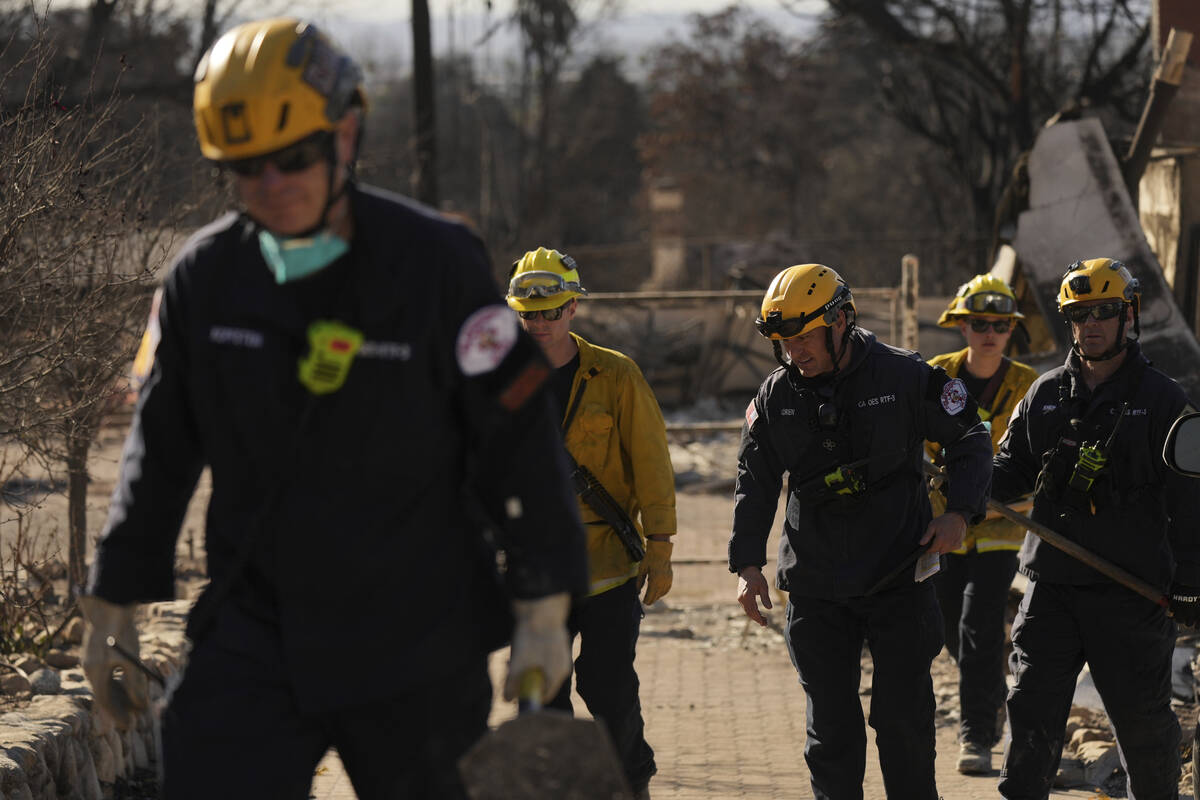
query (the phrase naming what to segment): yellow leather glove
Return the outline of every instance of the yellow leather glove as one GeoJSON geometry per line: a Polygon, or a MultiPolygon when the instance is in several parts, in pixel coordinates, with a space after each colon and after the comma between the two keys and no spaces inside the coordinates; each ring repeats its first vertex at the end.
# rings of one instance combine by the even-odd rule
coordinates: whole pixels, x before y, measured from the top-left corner
{"type": "Polygon", "coordinates": [[[673,545],[671,541],[648,539],[646,543],[646,552],[639,569],[638,586],[639,594],[645,586],[645,591],[642,602],[647,606],[652,605],[667,594],[672,586],[673,578],[671,559],[673,545]]]}
{"type": "Polygon", "coordinates": [[[119,728],[126,729],[134,726],[138,715],[149,707],[147,677],[107,642],[111,638],[126,650],[136,656],[139,651],[139,639],[134,620],[135,605],[117,605],[94,596],[81,596],[78,600],[86,622],[82,646],[82,667],[91,685],[97,705],[110,715],[119,728]],[[122,669],[122,677],[118,680],[113,673],[118,666],[122,669]]]}

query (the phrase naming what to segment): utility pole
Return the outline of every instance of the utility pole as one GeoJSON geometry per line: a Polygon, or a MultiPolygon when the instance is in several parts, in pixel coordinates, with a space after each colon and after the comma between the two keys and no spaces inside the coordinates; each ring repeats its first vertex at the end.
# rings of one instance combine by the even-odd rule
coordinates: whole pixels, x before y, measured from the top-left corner
{"type": "Polygon", "coordinates": [[[415,123],[415,168],[412,178],[412,191],[415,198],[421,202],[436,208],[438,204],[435,109],[434,72],[431,27],[428,0],[412,0],[413,74],[414,115],[415,123]]]}

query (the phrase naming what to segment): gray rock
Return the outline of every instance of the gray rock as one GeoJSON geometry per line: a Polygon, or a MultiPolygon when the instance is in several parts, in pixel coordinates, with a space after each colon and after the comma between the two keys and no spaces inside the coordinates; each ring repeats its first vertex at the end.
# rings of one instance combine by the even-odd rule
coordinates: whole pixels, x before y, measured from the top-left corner
{"type": "Polygon", "coordinates": [[[21,657],[15,662],[15,666],[27,675],[43,667],[43,662],[35,656],[27,654],[21,657]]]}
{"type": "Polygon", "coordinates": [[[61,693],[61,680],[59,674],[55,669],[44,668],[36,671],[30,675],[30,681],[32,690],[34,694],[43,695],[55,695],[61,693]]]}
{"type": "Polygon", "coordinates": [[[63,741],[58,768],[54,776],[56,784],[68,792],[78,786],[78,764],[76,760],[76,749],[77,743],[73,740],[63,741]]]}
{"type": "Polygon", "coordinates": [[[40,695],[33,698],[27,710],[31,717],[48,720],[52,720],[64,726],[69,726],[72,735],[79,735],[85,733],[91,729],[91,722],[85,704],[74,698],[57,695],[40,695]]]}
{"type": "Polygon", "coordinates": [[[28,779],[22,766],[3,751],[0,751],[0,792],[4,793],[9,797],[15,797],[19,787],[27,787],[28,779]]]}
{"type": "Polygon", "coordinates": [[[61,650],[52,650],[47,653],[45,661],[48,666],[61,670],[68,669],[72,669],[79,666],[80,662],[79,656],[69,652],[61,650]]]}
{"type": "Polygon", "coordinates": [[[116,758],[106,736],[95,736],[89,739],[89,745],[94,765],[95,774],[98,781],[109,785],[115,782],[117,776],[116,763],[116,758]]]}
{"type": "Polygon", "coordinates": [[[1059,767],[1053,785],[1058,788],[1071,788],[1084,785],[1085,781],[1084,764],[1078,758],[1069,758],[1064,756],[1060,761],[1059,767]]]}
{"type": "Polygon", "coordinates": [[[31,684],[28,677],[23,673],[18,672],[14,673],[5,673],[0,679],[0,690],[9,695],[25,693],[31,690],[31,684]]]}
{"type": "Polygon", "coordinates": [[[90,748],[81,745],[81,755],[80,759],[81,767],[79,773],[79,787],[84,800],[102,800],[103,796],[94,762],[92,758],[90,748]]]}

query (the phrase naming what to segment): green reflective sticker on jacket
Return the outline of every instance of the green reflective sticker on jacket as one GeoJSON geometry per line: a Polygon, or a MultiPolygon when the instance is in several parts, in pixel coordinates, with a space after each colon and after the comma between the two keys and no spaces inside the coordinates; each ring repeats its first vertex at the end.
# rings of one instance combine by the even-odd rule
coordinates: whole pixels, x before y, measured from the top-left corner
{"type": "Polygon", "coordinates": [[[330,320],[319,320],[308,326],[309,353],[299,360],[299,380],[311,393],[319,395],[335,392],[344,385],[354,358],[361,346],[364,338],[361,332],[342,323],[330,320]]]}

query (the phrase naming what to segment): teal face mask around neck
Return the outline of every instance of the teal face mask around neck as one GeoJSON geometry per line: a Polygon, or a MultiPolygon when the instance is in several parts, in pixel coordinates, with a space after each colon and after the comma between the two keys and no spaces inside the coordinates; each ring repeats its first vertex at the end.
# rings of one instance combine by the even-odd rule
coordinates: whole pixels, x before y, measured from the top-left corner
{"type": "Polygon", "coordinates": [[[279,237],[261,228],[258,235],[261,252],[277,283],[282,284],[314,274],[332,263],[348,251],[350,245],[344,240],[325,229],[310,237],[279,237]]]}

